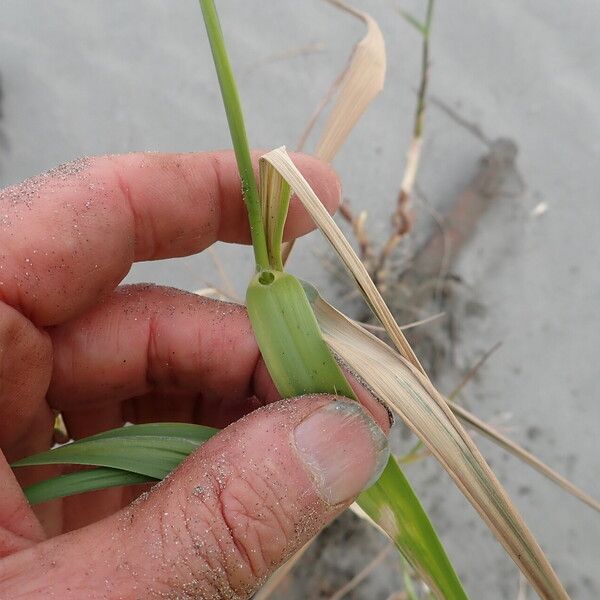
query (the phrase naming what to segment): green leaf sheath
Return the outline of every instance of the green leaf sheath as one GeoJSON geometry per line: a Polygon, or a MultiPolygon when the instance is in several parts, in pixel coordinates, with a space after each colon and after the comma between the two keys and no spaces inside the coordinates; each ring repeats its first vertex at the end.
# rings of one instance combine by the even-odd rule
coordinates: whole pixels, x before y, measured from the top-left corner
{"type": "MultiPolygon", "coordinates": [[[[283,397],[297,396],[308,393],[329,393],[356,399],[340,368],[323,339],[308,297],[317,297],[318,293],[311,285],[302,283],[290,274],[270,271],[257,274],[248,287],[246,300],[248,312],[263,359],[278,390],[283,397]]],[[[440,597],[449,600],[465,600],[467,596],[426,513],[394,458],[390,457],[382,476],[373,486],[360,495],[357,502],[370,518],[386,531],[405,558],[440,597]]]]}
{"type": "Polygon", "coordinates": [[[248,213],[251,233],[256,262],[259,268],[269,268],[269,262],[264,228],[262,223],[260,203],[245,127],[243,116],[236,84],[226,50],[222,32],[213,0],[199,0],[202,11],[222,95],[228,123],[242,184],[242,190],[248,213]]]}
{"type": "Polygon", "coordinates": [[[253,330],[267,368],[280,394],[284,397],[288,397],[311,393],[332,393],[357,399],[323,339],[317,322],[307,297],[298,279],[287,273],[271,271],[265,271],[255,276],[247,290],[246,303],[253,330]]]}

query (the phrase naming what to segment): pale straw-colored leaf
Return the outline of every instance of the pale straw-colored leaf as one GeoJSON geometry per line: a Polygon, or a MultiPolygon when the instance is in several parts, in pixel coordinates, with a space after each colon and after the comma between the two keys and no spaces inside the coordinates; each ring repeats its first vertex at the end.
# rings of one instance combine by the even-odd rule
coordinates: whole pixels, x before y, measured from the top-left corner
{"type": "MultiPolygon", "coordinates": [[[[463,424],[481,434],[503,449],[531,467],[570,494],[596,511],[600,512],[600,501],[585,492],[530,452],[525,449],[507,436],[454,401],[463,388],[474,375],[482,364],[500,347],[501,343],[497,343],[481,357],[479,361],[468,372],[460,383],[445,400],[454,413],[463,424]]],[[[421,453],[415,452],[419,449],[416,447],[403,457],[401,463],[406,464],[424,457],[421,453]]],[[[376,331],[385,331],[381,326],[375,326],[372,330],[368,324],[356,322],[367,330],[376,331]]],[[[401,329],[406,330],[407,325],[403,325],[401,329]]]]}
{"type": "Polygon", "coordinates": [[[284,150],[280,147],[264,156],[288,182],[322,232],[330,242],[356,281],[363,294],[401,355],[321,300],[316,299],[314,307],[326,341],[335,353],[342,358],[373,391],[393,408],[422,440],[447,471],[467,498],[474,506],[542,598],[555,600],[569,598],[544,554],[503,488],[471,439],[455,417],[444,399],[431,384],[378,291],[351,246],[284,150]]]}
{"type": "Polygon", "coordinates": [[[368,28],[364,38],[356,45],[339,85],[337,97],[316,148],[316,155],[327,161],[331,161],[367,107],[383,88],[385,78],[386,64],[385,44],[380,28],[371,16],[350,6],[339,0],[328,0],[333,4],[362,20],[368,28]]]}
{"type": "MultiPolygon", "coordinates": [[[[332,4],[364,22],[367,29],[366,34],[355,47],[343,72],[337,76],[330,88],[315,110],[301,136],[296,150],[302,150],[309,135],[326,105],[335,98],[334,104],[324,126],[314,153],[318,157],[326,161],[331,162],[366,109],[383,88],[386,70],[386,54],[384,38],[376,21],[368,14],[354,8],[340,0],[327,0],[332,4]]],[[[284,243],[282,254],[285,263],[293,247],[294,241],[284,243]]]]}
{"type": "Polygon", "coordinates": [[[445,402],[426,377],[386,344],[348,319],[320,298],[312,303],[324,337],[330,347],[368,387],[391,407],[423,441],[432,453],[441,463],[497,536],[508,552],[527,576],[543,598],[563,598],[567,597],[545,556],[495,476],[472,441],[453,415],[445,402]]]}

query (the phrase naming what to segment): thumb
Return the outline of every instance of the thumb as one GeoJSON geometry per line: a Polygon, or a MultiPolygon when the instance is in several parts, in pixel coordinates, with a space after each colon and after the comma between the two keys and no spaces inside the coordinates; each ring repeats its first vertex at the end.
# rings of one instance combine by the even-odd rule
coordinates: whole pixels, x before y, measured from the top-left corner
{"type": "Polygon", "coordinates": [[[389,453],[384,433],[358,403],[329,396],[311,396],[277,402],[254,412],[221,432],[194,453],[173,474],[128,508],[114,516],[79,531],[56,538],[12,557],[21,561],[21,569],[13,562],[13,576],[5,580],[6,589],[0,584],[1,597],[12,597],[9,592],[31,590],[32,596],[41,589],[63,599],[88,597],[127,598],[175,597],[180,598],[248,598],[264,579],[355,499],[359,492],[375,481],[384,468],[389,453]]]}

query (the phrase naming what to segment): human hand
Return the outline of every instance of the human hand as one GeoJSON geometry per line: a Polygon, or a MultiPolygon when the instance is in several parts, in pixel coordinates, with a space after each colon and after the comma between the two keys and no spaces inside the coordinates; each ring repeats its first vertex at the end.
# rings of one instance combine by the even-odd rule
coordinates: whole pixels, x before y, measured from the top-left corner
{"type": "MultiPolygon", "coordinates": [[[[280,401],[262,362],[244,308],[157,286],[118,286],[134,262],[195,254],[218,240],[248,243],[249,231],[232,152],[183,155],[137,154],[80,160],[0,192],[0,446],[7,460],[0,458],[0,598],[239,598],[246,598],[265,577],[341,511],[379,473],[388,453],[382,429],[355,403],[319,396],[280,401]],[[60,467],[19,470],[17,482],[7,462],[47,449],[52,443],[53,410],[61,410],[71,436],[77,439],[130,422],[187,421],[226,428],[189,457],[170,477],[131,504],[141,488],[118,488],[75,496],[30,509],[19,486],[60,472],[60,467]]],[[[297,154],[294,160],[331,212],[339,201],[339,184],[330,169],[315,159],[297,154]]],[[[292,201],[286,232],[288,240],[306,232],[313,226],[298,202],[292,201]]],[[[362,388],[352,385],[381,428],[387,429],[387,414],[362,388]]]]}

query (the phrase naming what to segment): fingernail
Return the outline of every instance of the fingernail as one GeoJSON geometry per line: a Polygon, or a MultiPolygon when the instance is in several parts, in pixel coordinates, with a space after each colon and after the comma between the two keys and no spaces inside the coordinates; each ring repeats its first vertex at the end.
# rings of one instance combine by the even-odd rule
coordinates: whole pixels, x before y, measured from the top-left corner
{"type": "Polygon", "coordinates": [[[294,434],[294,443],[300,457],[314,481],[319,494],[330,504],[334,505],[352,499],[378,479],[386,464],[389,456],[387,438],[372,418],[367,414],[359,403],[354,401],[334,401],[314,412],[296,427],[294,434]]]}

